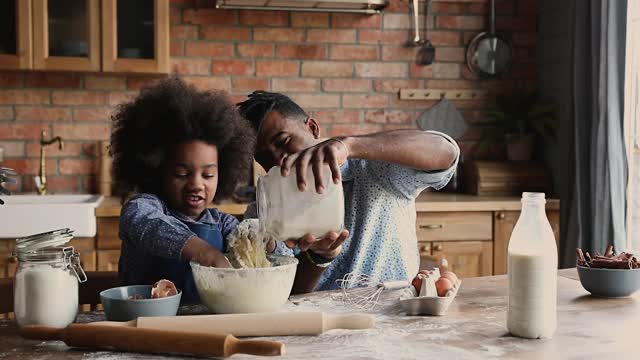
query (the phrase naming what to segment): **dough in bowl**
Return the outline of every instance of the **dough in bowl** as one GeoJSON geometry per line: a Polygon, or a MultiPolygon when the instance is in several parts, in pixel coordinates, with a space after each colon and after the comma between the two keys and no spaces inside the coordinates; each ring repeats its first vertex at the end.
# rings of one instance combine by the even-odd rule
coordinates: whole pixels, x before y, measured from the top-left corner
{"type": "Polygon", "coordinates": [[[232,265],[236,268],[253,268],[272,267],[271,263],[266,256],[266,244],[268,239],[259,231],[259,223],[258,219],[246,219],[239,223],[233,232],[227,237],[228,243],[228,252],[227,257],[232,265]]]}

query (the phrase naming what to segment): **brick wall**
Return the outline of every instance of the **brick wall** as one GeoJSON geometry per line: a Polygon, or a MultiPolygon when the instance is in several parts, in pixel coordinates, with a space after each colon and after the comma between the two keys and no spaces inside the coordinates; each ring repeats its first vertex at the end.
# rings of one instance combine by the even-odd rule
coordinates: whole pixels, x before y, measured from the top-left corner
{"type": "MultiPolygon", "coordinates": [[[[515,61],[510,75],[501,80],[480,80],[471,74],[465,66],[465,47],[471,38],[487,27],[488,1],[467,1],[433,2],[429,18],[429,36],[436,47],[436,62],[430,66],[413,65],[416,49],[402,46],[410,37],[410,12],[407,0],[393,0],[383,14],[374,16],[347,14],[247,11],[228,11],[194,8],[194,0],[173,0],[171,12],[171,69],[201,88],[217,88],[227,90],[235,100],[242,100],[251,90],[262,89],[287,93],[320,120],[326,135],[363,133],[388,129],[414,127],[415,118],[425,109],[433,105],[433,101],[399,101],[399,88],[466,88],[502,91],[515,87],[536,86],[536,0],[497,0],[497,29],[513,33],[515,61]]],[[[0,72],[0,146],[4,148],[5,164],[24,174],[16,191],[34,191],[33,176],[38,173],[39,138],[42,129],[65,140],[65,148],[61,151],[49,146],[47,166],[49,188],[54,192],[93,192],[96,163],[96,141],[108,139],[110,129],[109,116],[116,105],[137,92],[142,85],[158,77],[66,73],[0,72]]],[[[457,101],[456,105],[470,124],[478,122],[490,101],[457,101]]],[[[472,130],[460,143],[467,153],[478,133],[472,130]]]]}

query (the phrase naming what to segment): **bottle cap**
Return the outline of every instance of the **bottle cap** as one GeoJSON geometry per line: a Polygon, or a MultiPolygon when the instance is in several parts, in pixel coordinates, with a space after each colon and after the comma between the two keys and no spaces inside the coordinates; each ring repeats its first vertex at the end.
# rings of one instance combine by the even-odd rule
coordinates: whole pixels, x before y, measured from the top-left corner
{"type": "Polygon", "coordinates": [[[545,201],[545,193],[531,192],[523,192],[522,197],[522,201],[545,201]]]}

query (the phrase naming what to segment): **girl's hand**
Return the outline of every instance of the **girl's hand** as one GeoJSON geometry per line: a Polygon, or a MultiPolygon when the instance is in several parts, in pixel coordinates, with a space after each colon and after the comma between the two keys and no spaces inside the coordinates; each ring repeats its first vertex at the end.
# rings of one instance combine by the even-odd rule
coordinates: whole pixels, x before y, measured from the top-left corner
{"type": "Polygon", "coordinates": [[[342,243],[348,238],[349,234],[348,230],[342,230],[339,234],[334,231],[329,232],[323,238],[318,238],[310,234],[308,234],[301,238],[296,240],[290,239],[285,242],[288,247],[293,248],[297,245],[301,251],[305,251],[309,250],[314,252],[316,254],[331,260],[340,254],[342,247],[342,243]]]}
{"type": "Polygon", "coordinates": [[[195,259],[191,259],[203,266],[209,266],[219,268],[230,268],[232,267],[230,263],[223,253],[216,249],[212,247],[209,251],[198,254],[195,259]]]}
{"type": "Polygon", "coordinates": [[[228,268],[232,267],[230,263],[223,253],[213,247],[205,241],[194,235],[193,237],[188,240],[183,248],[181,258],[186,261],[193,261],[198,263],[201,265],[222,268],[228,268]]]}

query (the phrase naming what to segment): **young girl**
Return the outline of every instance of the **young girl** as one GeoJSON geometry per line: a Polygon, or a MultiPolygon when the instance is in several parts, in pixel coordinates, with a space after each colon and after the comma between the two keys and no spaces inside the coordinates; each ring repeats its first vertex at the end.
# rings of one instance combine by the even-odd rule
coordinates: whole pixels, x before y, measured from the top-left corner
{"type": "Polygon", "coordinates": [[[216,199],[230,195],[238,181],[245,179],[249,171],[255,142],[254,133],[245,120],[239,116],[233,103],[221,92],[201,91],[177,78],[168,78],[142,90],[136,99],[120,106],[113,118],[111,141],[114,180],[122,194],[134,194],[123,206],[120,217],[120,236],[122,248],[119,264],[119,276],[124,284],[152,284],[160,279],[170,279],[183,292],[182,303],[199,302],[189,263],[194,261],[206,266],[230,267],[224,255],[227,235],[238,225],[238,219],[208,207],[216,199]]]}

